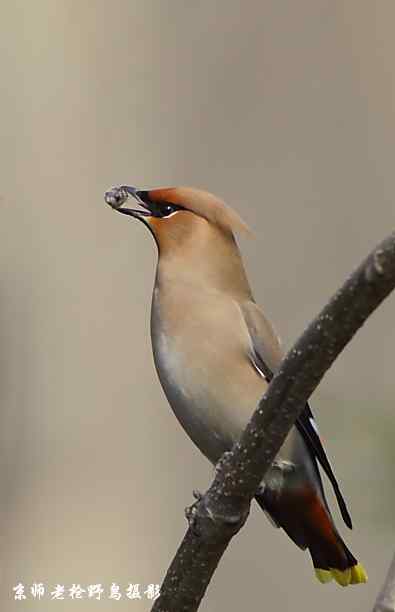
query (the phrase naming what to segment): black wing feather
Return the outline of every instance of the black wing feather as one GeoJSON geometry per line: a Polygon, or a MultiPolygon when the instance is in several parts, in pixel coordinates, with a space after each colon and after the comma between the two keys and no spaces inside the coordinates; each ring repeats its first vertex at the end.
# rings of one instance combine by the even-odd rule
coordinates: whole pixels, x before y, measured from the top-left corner
{"type": "MultiPolygon", "coordinates": [[[[332,485],[340,510],[342,518],[347,526],[352,530],[352,520],[339,486],[319,437],[312,424],[310,419],[315,419],[308,404],[307,403],[302,413],[298,418],[295,424],[299,431],[302,435],[307,446],[312,456],[317,459],[327,476],[332,485]]],[[[273,373],[255,350],[255,355],[258,366],[269,383],[273,377],[273,373]]]]}
{"type": "Polygon", "coordinates": [[[341,492],[339,486],[319,437],[312,424],[310,419],[315,419],[308,404],[306,404],[305,408],[299,417],[296,422],[296,426],[304,438],[307,445],[322,467],[333,487],[336,498],[338,502],[341,514],[344,521],[347,526],[352,530],[352,520],[341,492]]]}

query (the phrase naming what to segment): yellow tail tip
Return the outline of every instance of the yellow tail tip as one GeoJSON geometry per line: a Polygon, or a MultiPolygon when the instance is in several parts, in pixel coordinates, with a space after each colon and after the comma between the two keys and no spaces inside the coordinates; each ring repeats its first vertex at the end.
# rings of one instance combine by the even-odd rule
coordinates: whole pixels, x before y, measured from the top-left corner
{"type": "Polygon", "coordinates": [[[318,568],[315,568],[315,574],[318,580],[323,584],[327,583],[333,580],[333,577],[331,571],[318,568]]]}
{"type": "Polygon", "coordinates": [[[346,570],[340,570],[331,568],[331,571],[334,578],[338,584],[344,587],[349,585],[351,581],[351,568],[347,568],[346,570]]]}
{"type": "Polygon", "coordinates": [[[351,584],[353,584],[366,583],[368,579],[367,573],[362,565],[363,564],[358,563],[358,564],[352,567],[351,570],[351,584]]]}
{"type": "Polygon", "coordinates": [[[367,575],[363,565],[359,563],[345,570],[339,570],[334,568],[326,569],[315,568],[315,573],[318,580],[322,583],[327,583],[334,579],[340,586],[347,586],[351,584],[367,583],[367,575]]]}

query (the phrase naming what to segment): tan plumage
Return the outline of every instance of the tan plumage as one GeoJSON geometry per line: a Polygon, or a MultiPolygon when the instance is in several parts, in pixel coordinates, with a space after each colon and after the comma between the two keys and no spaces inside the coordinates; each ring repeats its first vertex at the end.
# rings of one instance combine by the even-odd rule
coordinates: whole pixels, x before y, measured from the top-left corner
{"type": "MultiPolygon", "coordinates": [[[[281,346],[269,322],[254,301],[234,234],[248,229],[242,219],[220,199],[207,192],[186,187],[144,190],[123,186],[121,201],[113,191],[106,195],[107,201],[121,212],[139,218],[148,226],[158,245],[159,256],[151,312],[151,333],[155,363],[162,386],[176,416],[190,437],[211,462],[216,463],[224,451],[228,450],[239,437],[282,358],[281,346]],[[132,195],[144,209],[139,211],[121,207],[127,194],[132,195]]],[[[351,527],[351,520],[316,431],[310,410],[307,405],[304,413],[291,431],[256,496],[258,502],[301,548],[309,548],[319,581],[325,582],[333,576],[340,585],[366,581],[366,574],[341,539],[334,525],[325,498],[317,464],[318,460],[331,480],[345,521],[351,527]]]]}

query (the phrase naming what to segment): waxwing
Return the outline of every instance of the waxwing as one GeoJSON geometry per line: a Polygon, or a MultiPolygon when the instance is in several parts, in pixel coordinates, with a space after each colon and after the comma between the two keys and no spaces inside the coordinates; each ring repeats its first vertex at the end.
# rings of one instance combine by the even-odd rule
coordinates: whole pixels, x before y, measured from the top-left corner
{"type": "MultiPolygon", "coordinates": [[[[214,464],[239,438],[281,361],[283,354],[279,341],[270,323],[254,300],[235,237],[236,233],[250,231],[242,219],[220,199],[205,191],[187,187],[143,189],[125,186],[106,192],[105,201],[118,211],[142,221],[150,231],[158,247],[158,260],[151,310],[151,336],[155,364],[163,390],[180,424],[205,456],[214,464]],[[131,195],[140,207],[132,209],[123,206],[131,195]]],[[[307,405],[288,435],[275,460],[256,494],[256,500],[275,525],[282,528],[300,548],[309,550],[317,578],[324,583],[334,579],[343,586],[367,581],[365,570],[348,549],[335,527],[325,496],[319,469],[323,469],[332,485],[345,523],[351,529],[351,518],[319,436],[311,409],[307,405]]]]}

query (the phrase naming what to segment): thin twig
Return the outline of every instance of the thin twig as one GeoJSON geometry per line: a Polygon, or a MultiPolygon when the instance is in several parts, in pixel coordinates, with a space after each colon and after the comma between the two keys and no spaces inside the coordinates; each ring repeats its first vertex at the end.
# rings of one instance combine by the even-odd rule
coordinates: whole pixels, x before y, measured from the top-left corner
{"type": "Polygon", "coordinates": [[[395,232],[379,245],[355,271],[306,330],[286,356],[237,444],[221,460],[211,487],[194,505],[189,513],[189,527],[165,577],[159,597],[152,608],[152,612],[193,612],[197,609],[220,559],[230,540],[240,529],[248,516],[250,503],[259,485],[308,399],[338,355],[370,315],[392,290],[395,286],[395,232]]]}
{"type": "Polygon", "coordinates": [[[376,600],[373,610],[373,612],[395,612],[395,554],[394,556],[384,583],[382,588],[376,600]]]}

